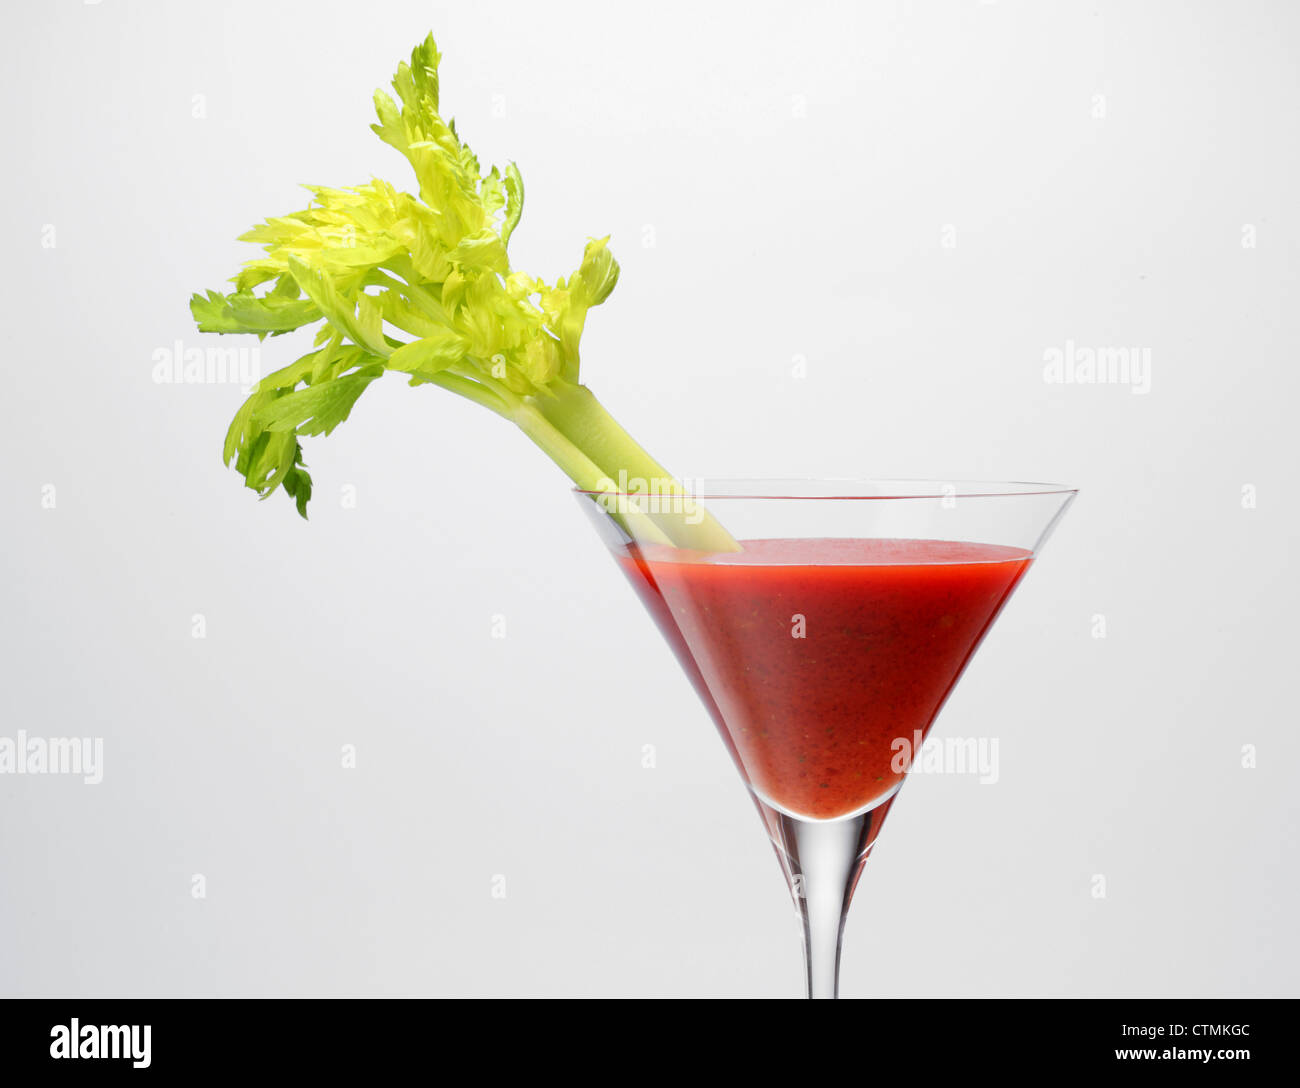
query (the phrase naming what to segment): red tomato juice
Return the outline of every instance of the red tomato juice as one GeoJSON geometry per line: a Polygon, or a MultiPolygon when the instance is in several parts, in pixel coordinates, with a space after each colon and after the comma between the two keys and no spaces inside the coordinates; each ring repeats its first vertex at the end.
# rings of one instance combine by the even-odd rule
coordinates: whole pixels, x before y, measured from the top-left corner
{"type": "Polygon", "coordinates": [[[759,797],[798,816],[827,820],[862,810],[884,799],[902,781],[915,735],[924,736],[973,653],[1032,560],[1030,551],[1006,546],[930,540],[837,538],[749,540],[736,553],[707,553],[630,543],[616,558],[656,620],[711,713],[743,776],[759,797]]]}

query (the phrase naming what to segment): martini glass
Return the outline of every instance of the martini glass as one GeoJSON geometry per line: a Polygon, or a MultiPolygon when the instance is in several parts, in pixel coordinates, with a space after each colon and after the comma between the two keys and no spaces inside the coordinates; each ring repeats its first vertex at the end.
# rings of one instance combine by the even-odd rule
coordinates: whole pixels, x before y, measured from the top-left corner
{"type": "Polygon", "coordinates": [[[685,497],[643,480],[641,486],[575,493],[618,564],[655,620],[708,711],[755,802],[793,896],[801,923],[808,997],[837,997],[840,949],[848,905],[885,819],[938,713],[983,638],[1077,492],[1050,484],[879,480],[714,480],[685,497]],[[726,532],[702,530],[719,523],[726,532]]]}

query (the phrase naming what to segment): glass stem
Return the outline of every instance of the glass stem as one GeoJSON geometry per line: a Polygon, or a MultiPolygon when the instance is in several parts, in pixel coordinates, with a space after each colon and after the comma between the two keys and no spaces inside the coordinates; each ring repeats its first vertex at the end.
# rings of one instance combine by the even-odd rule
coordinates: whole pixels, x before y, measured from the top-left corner
{"type": "Polygon", "coordinates": [[[815,821],[796,818],[757,801],[788,882],[801,926],[808,998],[838,998],[839,963],[844,923],[857,883],[893,796],[867,812],[839,820],[815,821]]]}
{"type": "Polygon", "coordinates": [[[854,819],[823,824],[800,822],[795,830],[799,871],[792,882],[792,891],[802,923],[808,998],[834,998],[838,996],[839,968],[842,935],[853,884],[860,866],[857,850],[859,839],[854,819]]]}

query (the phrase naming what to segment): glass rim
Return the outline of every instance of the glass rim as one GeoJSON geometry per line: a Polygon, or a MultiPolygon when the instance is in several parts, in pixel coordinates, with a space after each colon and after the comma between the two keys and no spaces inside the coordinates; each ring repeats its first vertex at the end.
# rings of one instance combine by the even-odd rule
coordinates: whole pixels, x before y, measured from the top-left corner
{"type": "MultiPolygon", "coordinates": [[[[1041,482],[946,479],[877,479],[846,477],[778,477],[756,478],[734,477],[686,477],[673,481],[683,487],[690,498],[701,501],[748,500],[890,501],[895,500],[928,500],[948,498],[1000,498],[1073,495],[1078,493],[1078,487],[1041,482]],[[690,486],[694,480],[702,485],[699,489],[690,486]]],[[[622,490],[611,481],[611,487],[604,489],[572,488],[576,495],[636,499],[680,493],[651,486],[633,489],[625,484],[622,490]]],[[[649,485],[664,481],[637,481],[649,485]]]]}

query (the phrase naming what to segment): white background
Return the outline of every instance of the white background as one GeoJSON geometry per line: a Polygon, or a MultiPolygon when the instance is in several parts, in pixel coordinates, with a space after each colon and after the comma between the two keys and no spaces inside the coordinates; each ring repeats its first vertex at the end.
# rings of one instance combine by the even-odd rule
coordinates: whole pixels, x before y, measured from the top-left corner
{"type": "MultiPolygon", "coordinates": [[[[371,93],[430,28],[443,48],[443,106],[484,162],[518,161],[529,193],[512,263],[550,277],[576,266],[585,237],[609,232],[624,276],[584,338],[584,378],[635,436],[683,475],[841,475],[1055,480],[1083,492],[940,718],[939,735],[999,738],[1001,781],[921,775],[907,785],[859,889],[843,953],[845,995],[1297,995],[1295,694],[1297,504],[1294,494],[1300,90],[1296,7],[1278,3],[484,4],[56,1],[7,8],[3,95],[6,378],[0,404],[2,735],[103,737],[105,781],[0,775],[0,992],[11,995],[794,995],[801,983],[785,888],[760,825],[708,720],[550,463],[503,422],[434,388],[379,382],[335,435],[306,446],[318,493],[307,524],[280,495],[260,505],[218,457],[238,387],[154,383],[154,351],[202,344],[186,313],[189,291],[219,286],[254,250],[233,238],[261,218],[302,206],[301,182],[348,185],[379,175],[413,188],[405,161],[368,132],[371,93]],[[1151,390],[1044,383],[1044,352],[1067,343],[1150,349],[1151,390]]],[[[264,371],[304,350],[284,337],[263,347],[264,371]]]]}

